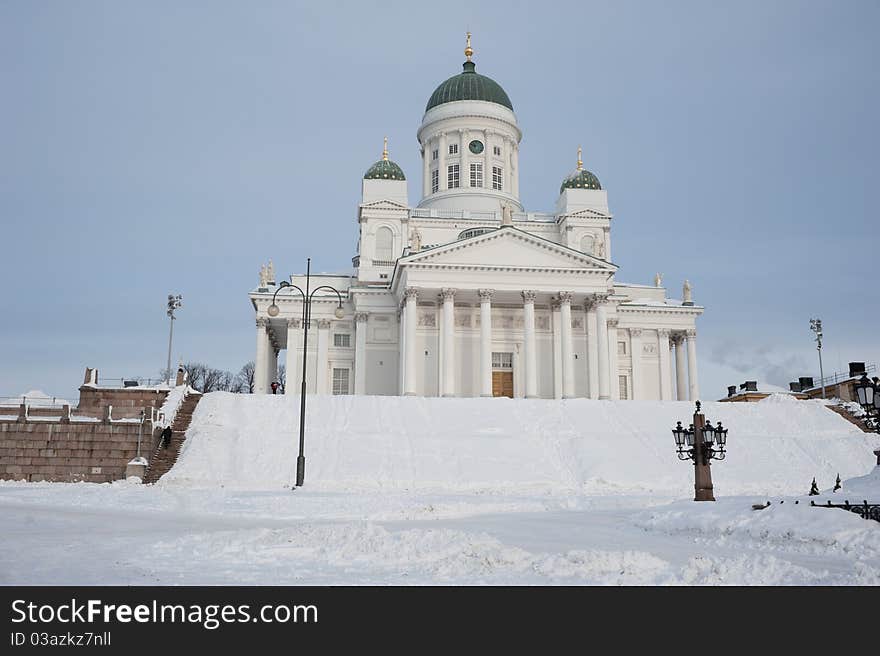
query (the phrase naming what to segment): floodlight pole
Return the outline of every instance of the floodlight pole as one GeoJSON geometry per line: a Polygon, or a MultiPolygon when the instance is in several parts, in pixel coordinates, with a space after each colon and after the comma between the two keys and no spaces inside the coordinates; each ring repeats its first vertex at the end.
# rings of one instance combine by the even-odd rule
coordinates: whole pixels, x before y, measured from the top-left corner
{"type": "Polygon", "coordinates": [[[174,311],[182,306],[182,296],[178,295],[168,294],[167,313],[170,319],[169,342],[168,347],[167,364],[166,368],[167,376],[166,382],[170,387],[171,381],[171,356],[172,350],[173,328],[175,318],[174,311]]]}
{"type": "Polygon", "coordinates": [[[822,358],[822,338],[823,336],[821,319],[811,319],[810,322],[811,329],[816,333],[816,339],[820,370],[820,380],[822,391],[822,398],[826,399],[826,392],[824,378],[824,374],[822,358]]]}

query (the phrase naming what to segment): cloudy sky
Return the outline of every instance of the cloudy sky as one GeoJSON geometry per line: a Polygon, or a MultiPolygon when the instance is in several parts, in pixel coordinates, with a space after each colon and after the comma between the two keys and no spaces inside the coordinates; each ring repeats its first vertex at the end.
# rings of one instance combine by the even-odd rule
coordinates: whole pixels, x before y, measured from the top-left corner
{"type": "Polygon", "coordinates": [[[522,201],[532,211],[552,210],[561,178],[575,165],[577,145],[607,190],[614,217],[612,252],[623,282],[650,283],[659,270],[674,297],[687,277],[706,313],[697,325],[703,397],[721,397],[726,386],[752,377],[778,384],[819,371],[808,319],[819,315],[825,323],[825,373],[843,369],[849,360],[879,361],[877,251],[880,241],[877,206],[880,98],[880,4],[873,2],[555,2],[333,3],[180,1],[0,1],[0,285],[0,397],[39,387],[50,394],[73,395],[86,366],[98,367],[104,377],[155,376],[164,365],[167,345],[166,294],[185,296],[176,326],[174,356],[235,371],[254,354],[254,324],[247,291],[257,283],[260,264],[273,257],[279,275],[302,270],[309,255],[319,271],[346,270],[357,244],[356,210],[363,171],[380,156],[383,136],[410,179],[410,201],[416,204],[421,183],[416,133],[428,96],[442,80],[460,71],[464,31],[472,30],[477,70],[500,81],[511,98],[524,134],[520,156],[522,201]]]}

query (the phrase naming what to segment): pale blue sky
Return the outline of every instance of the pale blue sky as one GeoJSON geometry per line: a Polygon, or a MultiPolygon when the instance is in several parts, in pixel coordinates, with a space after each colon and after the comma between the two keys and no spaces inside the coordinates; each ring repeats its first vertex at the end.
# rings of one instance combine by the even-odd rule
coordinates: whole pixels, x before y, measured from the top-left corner
{"type": "Polygon", "coordinates": [[[703,397],[723,396],[725,385],[756,377],[778,384],[818,370],[808,319],[819,314],[826,325],[826,373],[855,360],[879,361],[877,275],[866,285],[864,270],[877,262],[878,216],[872,194],[880,173],[878,2],[703,2],[444,3],[144,2],[44,2],[1,0],[0,5],[0,281],[5,292],[0,313],[0,396],[35,388],[72,396],[87,365],[109,376],[155,376],[166,360],[165,296],[172,291],[185,295],[176,328],[175,355],[235,371],[254,354],[253,314],[247,296],[262,262],[273,257],[279,274],[300,271],[311,255],[318,270],[346,270],[357,243],[356,209],[363,172],[380,156],[383,134],[409,179],[412,203],[421,188],[416,133],[428,96],[442,80],[460,71],[464,30],[472,29],[478,71],[496,79],[510,95],[524,134],[520,158],[522,202],[532,211],[552,210],[561,179],[573,168],[578,143],[609,195],[614,214],[613,255],[623,282],[650,283],[659,270],[674,297],[687,276],[707,311],[697,325],[703,397]]]}

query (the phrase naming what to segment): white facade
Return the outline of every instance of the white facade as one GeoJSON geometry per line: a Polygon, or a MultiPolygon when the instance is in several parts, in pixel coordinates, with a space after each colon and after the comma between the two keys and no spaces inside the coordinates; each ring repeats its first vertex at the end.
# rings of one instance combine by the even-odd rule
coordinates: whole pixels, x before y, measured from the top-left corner
{"type": "MultiPolygon", "coordinates": [[[[358,216],[359,239],[353,275],[310,276],[311,291],[326,284],[342,292],[344,318],[334,316],[339,301],[332,289],[315,292],[306,353],[307,392],[320,393],[450,396],[511,395],[517,397],[561,398],[694,400],[699,397],[695,321],[704,309],[691,303],[688,283],[682,301],[668,299],[658,277],[653,287],[616,282],[617,266],[611,262],[611,217],[606,191],[598,188],[563,188],[553,213],[525,212],[519,200],[518,162],[521,133],[513,110],[496,102],[470,98],[447,101],[427,109],[418,132],[423,159],[420,203],[410,208],[405,179],[364,178],[358,216]]],[[[266,313],[278,288],[270,273],[250,295],[257,321],[255,392],[266,393],[276,376],[279,353],[286,350],[287,393],[300,392],[304,338],[301,294],[290,288],[276,294],[277,317],[266,313]]],[[[305,290],[305,275],[295,275],[289,281],[305,290]]],[[[583,174],[579,163],[570,181],[583,174]]]]}

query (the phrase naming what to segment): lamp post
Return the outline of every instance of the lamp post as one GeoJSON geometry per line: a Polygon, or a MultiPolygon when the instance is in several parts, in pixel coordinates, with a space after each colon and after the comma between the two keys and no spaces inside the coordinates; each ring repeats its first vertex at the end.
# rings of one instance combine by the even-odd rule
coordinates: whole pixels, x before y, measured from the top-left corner
{"type": "Polygon", "coordinates": [[[285,281],[281,281],[278,288],[273,295],[272,303],[266,313],[271,317],[277,317],[280,311],[275,302],[279,292],[289,287],[296,290],[303,296],[303,326],[304,330],[303,341],[303,360],[301,390],[300,419],[299,446],[299,454],[297,459],[296,480],[296,486],[301,487],[304,482],[305,461],[304,452],[304,433],[305,429],[307,354],[308,333],[311,316],[311,305],[315,293],[324,288],[335,292],[338,298],[338,305],[334,314],[337,319],[344,318],[344,311],[342,307],[342,295],[337,289],[328,285],[322,285],[310,291],[310,257],[307,261],[306,286],[305,292],[296,285],[285,281]]]}
{"type": "Polygon", "coordinates": [[[715,427],[707,420],[701,412],[701,402],[697,401],[692,423],[688,429],[684,428],[679,420],[672,430],[677,448],[677,455],[680,460],[693,460],[695,471],[695,501],[715,501],[711,476],[710,463],[711,459],[722,460],[726,457],[725,449],[728,430],[722,426],[720,421],[715,427]]]}
{"type": "Polygon", "coordinates": [[[866,426],[873,431],[880,433],[880,385],[877,378],[872,381],[868,379],[866,374],[863,374],[861,379],[855,385],[855,391],[858,403],[862,406],[866,414],[865,419],[866,426]]]}
{"type": "Polygon", "coordinates": [[[826,398],[826,394],[824,380],[824,375],[822,359],[822,339],[823,335],[821,319],[810,319],[810,327],[812,331],[816,333],[815,339],[817,343],[817,348],[819,360],[820,372],[820,381],[822,389],[822,399],[826,398]]]}
{"type": "Polygon", "coordinates": [[[167,314],[170,319],[169,344],[166,370],[167,374],[167,383],[170,387],[171,375],[171,360],[173,329],[173,322],[175,319],[174,312],[182,306],[182,295],[177,295],[169,294],[167,304],[167,314]]]}

